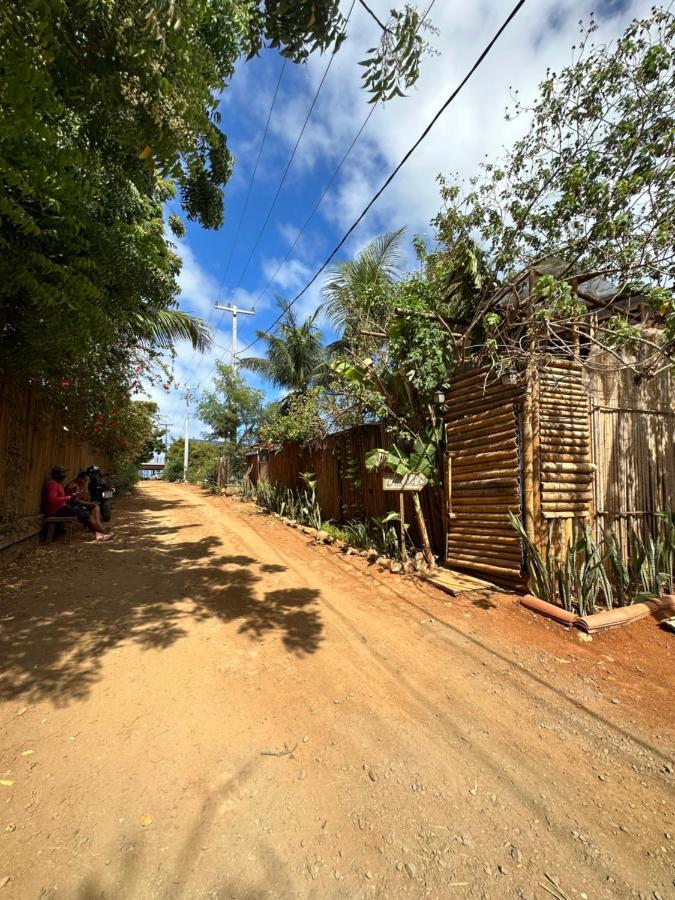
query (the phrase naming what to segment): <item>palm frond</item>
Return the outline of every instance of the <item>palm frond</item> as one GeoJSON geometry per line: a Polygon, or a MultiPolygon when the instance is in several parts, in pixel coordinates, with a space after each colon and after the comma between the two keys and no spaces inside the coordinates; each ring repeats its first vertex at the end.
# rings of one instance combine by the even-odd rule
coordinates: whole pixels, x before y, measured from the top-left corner
{"type": "Polygon", "coordinates": [[[179,340],[188,340],[196,351],[205,352],[211,347],[212,339],[210,330],[204,321],[185,312],[175,309],[162,309],[160,310],[147,310],[137,314],[137,319],[140,333],[155,346],[162,349],[169,349],[179,340]]]}
{"type": "Polygon", "coordinates": [[[259,374],[276,386],[295,392],[302,392],[308,390],[324,372],[326,357],[326,352],[323,346],[321,332],[316,324],[318,309],[299,325],[294,311],[283,298],[277,296],[277,303],[282,311],[282,316],[274,332],[270,334],[264,331],[257,331],[258,337],[266,346],[266,358],[246,358],[241,360],[242,367],[259,374]]]}
{"type": "Polygon", "coordinates": [[[338,331],[344,332],[356,316],[375,325],[384,326],[382,309],[374,309],[371,300],[374,288],[383,288],[392,283],[403,273],[403,258],[402,243],[405,228],[379,236],[369,243],[354,260],[340,261],[329,268],[322,290],[324,312],[329,323],[338,331]]]}

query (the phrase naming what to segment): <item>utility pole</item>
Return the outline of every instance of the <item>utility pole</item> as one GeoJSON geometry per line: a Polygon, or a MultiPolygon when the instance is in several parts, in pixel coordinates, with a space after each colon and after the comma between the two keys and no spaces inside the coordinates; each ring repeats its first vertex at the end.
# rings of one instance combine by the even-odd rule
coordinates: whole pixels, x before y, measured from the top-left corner
{"type": "Polygon", "coordinates": [[[223,306],[215,304],[215,309],[222,311],[232,313],[232,338],[231,361],[232,369],[236,374],[237,364],[237,314],[250,315],[255,315],[255,307],[249,310],[238,307],[234,304],[223,306]]]}
{"type": "Polygon", "coordinates": [[[190,402],[192,397],[190,388],[186,386],[185,399],[186,404],[185,423],[184,446],[183,473],[183,481],[187,483],[188,479],[189,455],[189,412],[190,402]]]}

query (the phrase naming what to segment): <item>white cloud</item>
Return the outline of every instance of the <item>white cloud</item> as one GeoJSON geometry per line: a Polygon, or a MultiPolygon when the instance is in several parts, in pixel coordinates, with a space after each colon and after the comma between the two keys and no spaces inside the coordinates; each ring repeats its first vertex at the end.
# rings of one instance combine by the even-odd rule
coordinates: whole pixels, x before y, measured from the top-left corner
{"type": "Polygon", "coordinates": [[[206,319],[211,315],[214,303],[218,295],[219,287],[218,281],[200,265],[187,241],[172,239],[177,247],[176,251],[182,260],[182,266],[178,280],[180,292],[179,297],[179,304],[182,309],[206,319]]]}
{"type": "MultiPolygon", "coordinates": [[[[509,87],[519,88],[522,98],[532,97],[548,66],[555,70],[572,61],[572,45],[579,41],[579,22],[595,9],[600,27],[595,40],[615,39],[632,16],[649,12],[650,3],[643,0],[634,3],[542,0],[525,6],[503,34],[490,55],[387,190],[368,219],[369,229],[386,230],[406,224],[411,231],[425,229],[439,207],[436,175],[457,172],[464,178],[474,174],[485,156],[496,156],[525,128],[525,122],[505,123],[504,108],[511,103],[509,87]]],[[[477,5],[435,4],[431,17],[441,33],[429,39],[440,53],[423,61],[421,78],[409,97],[393,101],[375,113],[362,140],[346,165],[337,191],[322,208],[325,216],[341,228],[351,224],[389,172],[394,167],[464,75],[512,6],[511,0],[490,0],[477,5]]],[[[345,44],[337,73],[332,72],[326,84],[331,102],[318,108],[319,128],[331,132],[336,122],[340,130],[338,146],[345,146],[366,112],[365,99],[355,76],[356,62],[372,39],[371,28],[362,37],[345,44]]],[[[372,4],[377,13],[386,15],[389,1],[372,4]]]]}
{"type": "Polygon", "coordinates": [[[311,269],[299,259],[291,257],[285,262],[275,258],[269,258],[263,259],[262,266],[263,275],[266,281],[271,281],[271,286],[284,292],[294,292],[304,284],[311,275],[311,269]]]}
{"type": "Polygon", "coordinates": [[[300,232],[300,227],[291,223],[286,223],[282,222],[277,225],[278,230],[288,245],[292,246],[299,236],[300,232]]]}

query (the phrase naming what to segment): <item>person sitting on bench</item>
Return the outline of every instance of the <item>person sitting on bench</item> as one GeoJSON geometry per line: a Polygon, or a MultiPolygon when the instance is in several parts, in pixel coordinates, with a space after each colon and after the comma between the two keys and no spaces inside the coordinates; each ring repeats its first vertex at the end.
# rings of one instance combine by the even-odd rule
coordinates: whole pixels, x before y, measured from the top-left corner
{"type": "Polygon", "coordinates": [[[97,523],[90,509],[80,505],[78,509],[71,508],[68,504],[73,498],[73,494],[66,494],[63,484],[68,470],[64,467],[56,465],[51,472],[51,479],[46,482],[43,491],[44,510],[47,517],[66,518],[76,518],[93,533],[96,541],[106,541],[112,539],[113,535],[105,533],[101,525],[97,523]]]}
{"type": "Polygon", "coordinates": [[[67,498],[66,505],[73,511],[72,515],[77,517],[77,511],[83,509],[90,511],[93,522],[100,527],[101,533],[103,529],[99,504],[96,502],[85,499],[85,493],[88,477],[85,471],[80,471],[75,479],[68,483],[65,487],[65,493],[67,498]]]}

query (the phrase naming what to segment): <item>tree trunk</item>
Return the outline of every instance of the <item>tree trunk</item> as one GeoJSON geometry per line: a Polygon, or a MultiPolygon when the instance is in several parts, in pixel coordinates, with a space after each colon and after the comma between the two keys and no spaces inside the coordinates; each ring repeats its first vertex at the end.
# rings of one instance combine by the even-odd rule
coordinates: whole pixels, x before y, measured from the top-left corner
{"type": "Polygon", "coordinates": [[[431,547],[420,501],[418,492],[414,491],[412,495],[413,504],[420,533],[422,544],[423,553],[427,564],[431,567],[435,567],[435,562],[431,547]]]}

